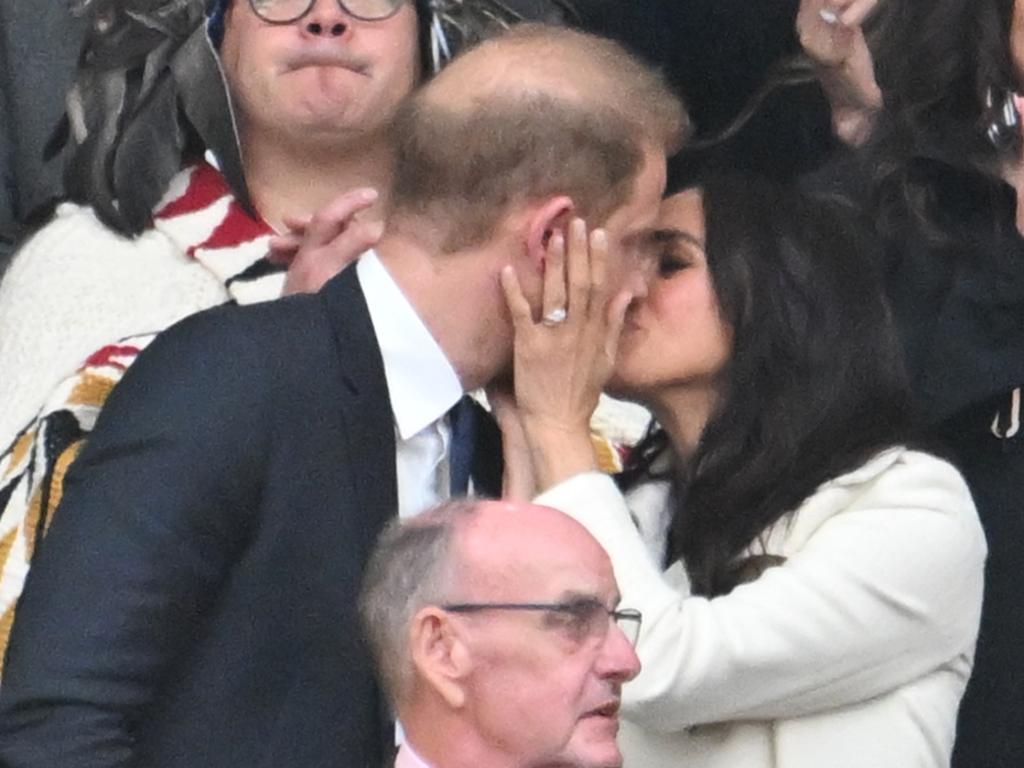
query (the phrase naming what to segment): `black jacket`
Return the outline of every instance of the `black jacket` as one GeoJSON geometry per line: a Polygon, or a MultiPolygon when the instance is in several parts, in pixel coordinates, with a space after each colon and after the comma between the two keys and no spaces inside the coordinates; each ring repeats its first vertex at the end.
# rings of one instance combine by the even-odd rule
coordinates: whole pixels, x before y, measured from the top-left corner
{"type": "Polygon", "coordinates": [[[0,695],[0,765],[12,768],[110,766],[217,768],[380,766],[392,753],[393,733],[359,630],[356,602],[361,573],[376,535],[397,508],[393,419],[379,351],[354,268],[331,281],[321,293],[247,307],[224,307],[193,316],[161,335],[141,356],[111,396],[87,446],[68,475],[65,495],[34,563],[18,611],[0,695]]]}
{"type": "Polygon", "coordinates": [[[1024,433],[1014,426],[1013,390],[1024,387],[1024,240],[1015,228],[1015,194],[1002,180],[919,157],[906,165],[907,180],[929,207],[938,230],[930,233],[915,225],[899,205],[880,205],[879,213],[888,217],[886,278],[893,307],[905,344],[917,402],[927,435],[944,443],[969,483],[984,527],[989,546],[983,611],[974,668],[959,715],[954,768],[1010,768],[1024,761],[1024,613],[1019,606],[1024,577],[1020,561],[1024,538],[1024,433]]]}
{"type": "Polygon", "coordinates": [[[883,252],[881,264],[888,296],[906,354],[921,439],[950,458],[962,472],[971,489],[985,531],[989,549],[981,624],[973,671],[958,717],[954,768],[1017,768],[1024,755],[1024,657],[1024,613],[1019,606],[1024,577],[1020,562],[1024,539],[1024,431],[1013,429],[1013,391],[1024,386],[1024,240],[1015,227],[1015,191],[1000,179],[923,155],[904,159],[884,185],[871,179],[878,162],[854,155],[842,158],[808,183],[817,191],[851,197],[878,231],[883,252]]]}

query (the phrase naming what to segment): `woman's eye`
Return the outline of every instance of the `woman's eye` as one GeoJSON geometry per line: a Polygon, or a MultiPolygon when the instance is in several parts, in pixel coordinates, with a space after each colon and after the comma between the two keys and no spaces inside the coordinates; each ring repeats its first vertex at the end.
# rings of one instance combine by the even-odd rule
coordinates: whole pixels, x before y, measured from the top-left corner
{"type": "Polygon", "coordinates": [[[690,265],[688,261],[682,258],[678,255],[670,252],[667,252],[659,256],[658,265],[658,272],[660,276],[665,277],[670,276],[690,265]]]}

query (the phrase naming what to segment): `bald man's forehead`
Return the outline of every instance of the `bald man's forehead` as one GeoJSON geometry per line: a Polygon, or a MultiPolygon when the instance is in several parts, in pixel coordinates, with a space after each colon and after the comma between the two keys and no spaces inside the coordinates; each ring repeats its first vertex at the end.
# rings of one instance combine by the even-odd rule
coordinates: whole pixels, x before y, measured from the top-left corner
{"type": "Polygon", "coordinates": [[[618,594],[609,558],[598,542],[578,523],[566,515],[551,508],[493,502],[468,520],[456,539],[459,564],[457,571],[458,587],[472,591],[473,600],[549,601],[569,592],[593,594],[608,600],[618,594]]]}

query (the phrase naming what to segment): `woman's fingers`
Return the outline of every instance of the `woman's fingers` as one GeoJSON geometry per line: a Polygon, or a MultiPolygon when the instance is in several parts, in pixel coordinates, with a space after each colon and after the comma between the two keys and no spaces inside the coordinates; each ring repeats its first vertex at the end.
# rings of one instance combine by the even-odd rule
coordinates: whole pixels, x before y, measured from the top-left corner
{"type": "Polygon", "coordinates": [[[294,214],[285,214],[282,218],[284,226],[292,233],[300,236],[304,233],[312,218],[311,214],[300,215],[294,214]]]}
{"type": "Polygon", "coordinates": [[[848,3],[841,11],[840,18],[842,24],[848,27],[859,27],[871,14],[877,6],[877,0],[854,0],[848,3]]]}
{"type": "Polygon", "coordinates": [[[806,54],[821,67],[839,67],[851,56],[854,30],[844,22],[844,15],[853,12],[849,6],[851,0],[801,0],[796,26],[800,43],[806,54]]]}
{"type": "MultiPolygon", "coordinates": [[[[550,237],[545,254],[545,263],[542,286],[540,325],[552,330],[560,326],[575,329],[587,329],[603,335],[605,328],[605,311],[607,307],[607,279],[609,246],[606,232],[600,228],[589,233],[583,219],[574,219],[569,226],[566,237],[557,232],[550,237]]],[[[515,272],[509,266],[502,271],[501,280],[508,305],[518,328],[525,328],[525,323],[536,324],[515,272]]]]}
{"type": "Polygon", "coordinates": [[[622,290],[608,303],[607,314],[607,325],[604,350],[609,365],[613,365],[617,357],[618,346],[625,319],[625,315],[634,297],[629,291],[622,290]]]}
{"type": "Polygon", "coordinates": [[[329,280],[358,258],[364,252],[376,245],[383,233],[383,224],[379,222],[354,221],[350,223],[329,242],[314,246],[304,242],[292,259],[288,269],[284,290],[284,294],[316,292],[329,280]]]}
{"type": "Polygon", "coordinates": [[[501,270],[500,279],[505,297],[513,322],[517,334],[522,333],[534,325],[532,314],[529,303],[523,293],[517,276],[514,269],[510,266],[506,266],[501,270]]]}
{"type": "Polygon", "coordinates": [[[268,251],[267,256],[268,260],[275,264],[288,265],[292,262],[302,242],[301,236],[293,233],[271,236],[268,242],[268,251]]]}
{"type": "Polygon", "coordinates": [[[286,294],[318,291],[324,283],[378,242],[383,232],[383,223],[359,218],[358,214],[372,206],[378,197],[377,192],[369,188],[360,188],[344,193],[311,216],[285,216],[284,221],[292,231],[271,239],[269,257],[273,262],[289,265],[284,288],[286,294]]]}
{"type": "Polygon", "coordinates": [[[569,321],[581,322],[587,319],[590,300],[590,286],[591,278],[589,244],[586,223],[581,219],[576,218],[571,221],[569,227],[566,259],[567,263],[568,298],[569,321]]]}
{"type": "Polygon", "coordinates": [[[378,193],[373,188],[359,188],[342,194],[312,216],[305,228],[305,243],[313,247],[325,245],[332,242],[348,227],[354,222],[356,214],[372,206],[378,198],[378,193]]]}
{"type": "Polygon", "coordinates": [[[559,232],[555,232],[550,237],[545,257],[542,305],[542,320],[549,324],[557,324],[565,320],[568,306],[566,292],[565,243],[564,236],[559,232]]]}
{"type": "Polygon", "coordinates": [[[606,231],[602,229],[594,229],[589,236],[589,262],[590,266],[589,305],[590,312],[595,318],[604,319],[607,302],[606,290],[607,286],[607,274],[609,254],[609,245],[606,231]]]}

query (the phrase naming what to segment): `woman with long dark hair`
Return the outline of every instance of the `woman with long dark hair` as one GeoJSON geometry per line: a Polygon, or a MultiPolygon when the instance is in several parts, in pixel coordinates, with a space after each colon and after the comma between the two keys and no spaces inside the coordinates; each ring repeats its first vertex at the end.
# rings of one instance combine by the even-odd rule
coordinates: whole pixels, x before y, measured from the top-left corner
{"type": "MultiPolygon", "coordinates": [[[[547,321],[535,322],[511,275],[504,278],[516,329],[515,408],[499,396],[495,407],[506,434],[510,494],[545,490],[538,500],[567,511],[590,529],[611,555],[624,600],[640,608],[644,618],[638,648],[644,669],[624,691],[622,744],[628,766],[899,768],[948,765],[957,709],[970,669],[980,607],[985,544],[970,495],[956,468],[931,454],[908,447],[908,408],[899,347],[868,248],[844,212],[763,182],[719,177],[665,199],[660,224],[658,270],[646,296],[608,301],[603,292],[603,239],[573,224],[568,237],[567,317],[550,313],[560,294],[554,277],[544,299],[547,321]],[[647,405],[657,422],[630,461],[624,499],[611,480],[596,473],[587,434],[589,412],[609,374],[611,391],[647,405]]],[[[564,245],[554,236],[549,272],[558,275],[564,245]]]]}

